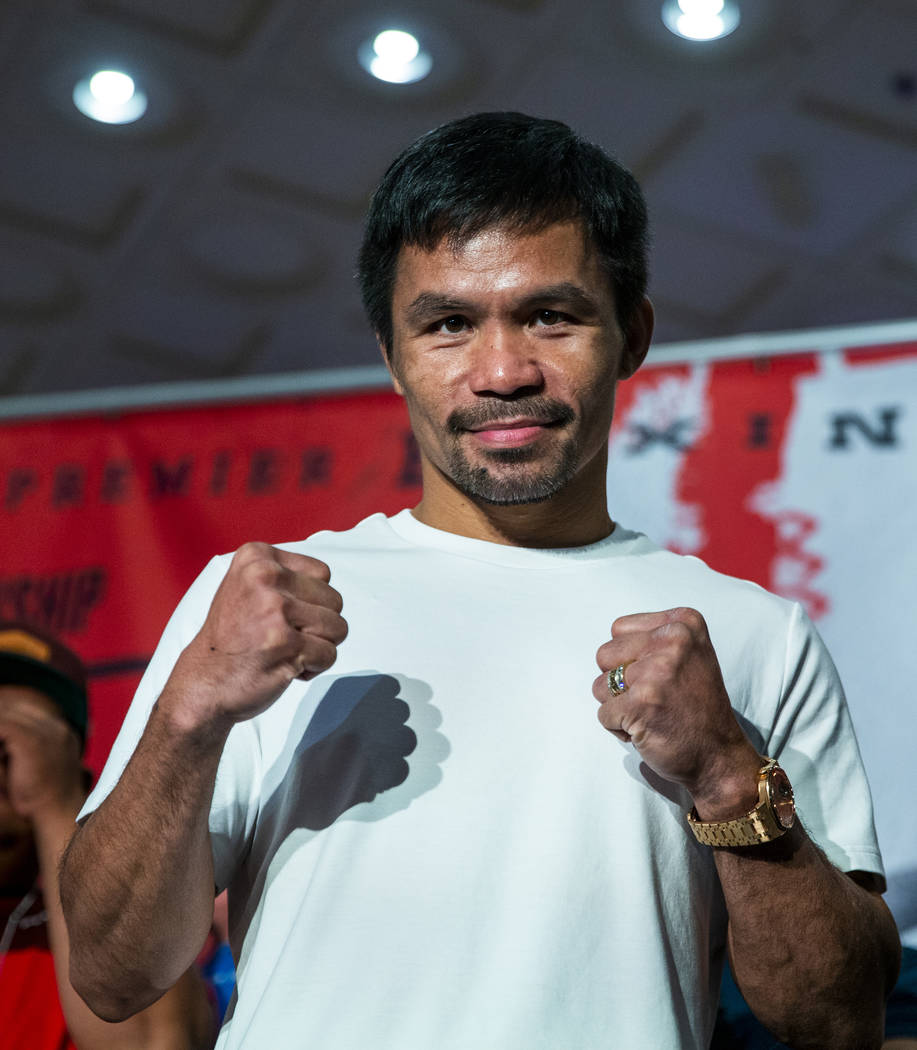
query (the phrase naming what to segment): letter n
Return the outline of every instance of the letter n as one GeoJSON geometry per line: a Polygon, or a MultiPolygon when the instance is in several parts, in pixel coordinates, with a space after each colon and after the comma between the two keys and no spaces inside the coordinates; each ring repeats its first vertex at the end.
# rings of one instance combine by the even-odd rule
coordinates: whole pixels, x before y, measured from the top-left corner
{"type": "Polygon", "coordinates": [[[873,447],[896,447],[898,443],[897,424],[901,410],[897,405],[878,409],[874,421],[857,412],[848,412],[836,413],[831,416],[831,432],[828,446],[833,449],[848,449],[852,442],[851,434],[858,434],[860,438],[873,447]]]}

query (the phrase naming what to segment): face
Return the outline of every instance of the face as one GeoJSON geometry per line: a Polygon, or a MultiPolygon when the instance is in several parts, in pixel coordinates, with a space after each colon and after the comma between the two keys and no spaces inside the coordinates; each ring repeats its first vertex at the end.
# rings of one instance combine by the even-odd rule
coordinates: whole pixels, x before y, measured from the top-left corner
{"type": "Polygon", "coordinates": [[[497,228],[487,229],[457,249],[442,241],[432,252],[406,246],[399,255],[392,304],[394,338],[389,361],[396,389],[405,397],[424,469],[424,502],[449,487],[482,503],[504,505],[536,503],[552,499],[574,480],[589,475],[604,497],[605,464],[616,382],[634,372],[644,356],[650,332],[638,323],[638,337],[628,344],[618,324],[611,284],[578,223],[558,223],[538,232],[520,233],[497,228]]]}
{"type": "MultiPolygon", "coordinates": [[[[26,892],[34,881],[38,870],[32,826],[28,820],[16,813],[10,801],[7,785],[8,758],[5,746],[0,737],[0,895],[16,895],[26,892]]],[[[30,701],[35,698],[42,703],[50,703],[44,696],[26,687],[15,685],[0,685],[0,715],[7,704],[19,703],[25,695],[30,701]]]]}

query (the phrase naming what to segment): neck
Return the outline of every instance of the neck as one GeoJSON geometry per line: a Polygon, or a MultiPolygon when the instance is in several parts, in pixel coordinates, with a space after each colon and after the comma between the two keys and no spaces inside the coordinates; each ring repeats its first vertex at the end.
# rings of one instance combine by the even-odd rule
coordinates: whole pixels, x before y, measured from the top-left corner
{"type": "Polygon", "coordinates": [[[517,505],[494,505],[475,500],[458,489],[438,472],[435,478],[428,478],[428,463],[424,463],[424,495],[412,512],[421,523],[455,534],[506,545],[535,548],[556,548],[584,546],[606,538],[615,526],[608,513],[605,485],[605,465],[598,456],[599,462],[589,466],[552,498],[536,503],[517,505]]]}

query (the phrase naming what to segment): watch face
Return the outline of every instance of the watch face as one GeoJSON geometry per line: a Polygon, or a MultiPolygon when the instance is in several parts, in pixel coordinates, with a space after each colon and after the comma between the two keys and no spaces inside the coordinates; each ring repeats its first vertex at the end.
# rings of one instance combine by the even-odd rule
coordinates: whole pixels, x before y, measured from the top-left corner
{"type": "Polygon", "coordinates": [[[778,766],[771,771],[768,782],[771,803],[778,823],[784,828],[788,829],[792,827],[795,821],[795,806],[792,788],[789,779],[784,771],[778,766]]]}

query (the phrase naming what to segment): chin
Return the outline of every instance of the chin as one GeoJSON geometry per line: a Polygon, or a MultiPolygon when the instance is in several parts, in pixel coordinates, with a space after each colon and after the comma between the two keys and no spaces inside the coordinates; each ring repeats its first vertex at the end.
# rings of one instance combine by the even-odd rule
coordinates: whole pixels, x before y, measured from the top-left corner
{"type": "Polygon", "coordinates": [[[562,455],[549,465],[534,464],[535,455],[527,448],[506,450],[499,454],[500,463],[493,465],[472,466],[463,458],[452,463],[451,478],[458,488],[471,498],[495,506],[516,506],[543,503],[560,493],[576,476],[579,456],[576,449],[569,445],[562,455]]]}

